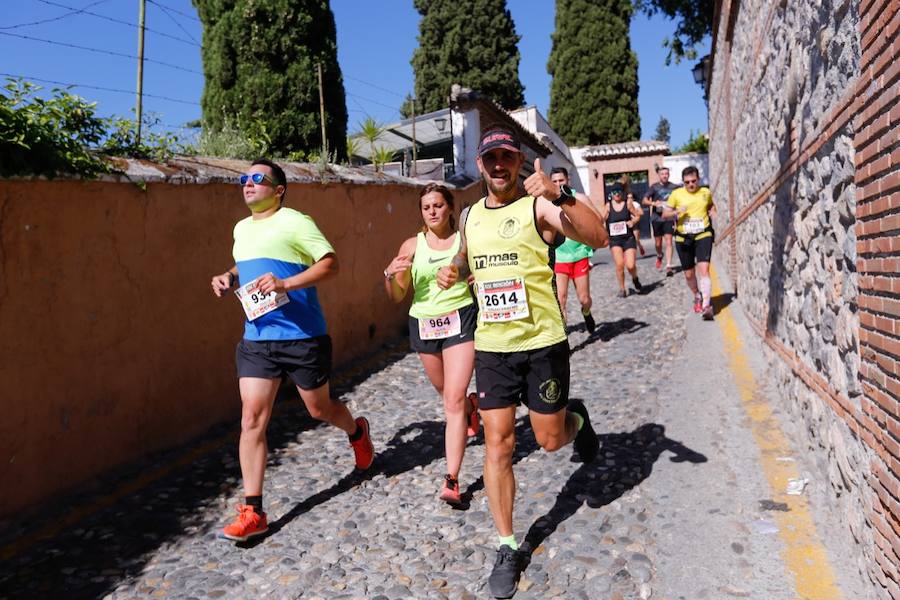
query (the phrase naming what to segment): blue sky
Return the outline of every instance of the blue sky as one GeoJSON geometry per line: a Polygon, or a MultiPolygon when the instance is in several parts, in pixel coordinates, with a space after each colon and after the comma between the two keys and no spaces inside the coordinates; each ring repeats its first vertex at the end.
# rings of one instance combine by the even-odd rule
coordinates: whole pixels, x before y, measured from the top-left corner
{"type": "MultiPolygon", "coordinates": [[[[7,11],[0,27],[0,73],[24,76],[49,89],[58,85],[43,80],[94,87],[76,87],[72,91],[96,103],[99,115],[131,116],[136,80],[136,59],[116,54],[137,55],[138,0],[18,0],[15,11],[7,11]],[[85,50],[74,46],[97,49],[103,52],[85,50]]],[[[344,75],[351,132],[368,114],[385,123],[399,118],[398,109],[406,93],[412,90],[413,76],[410,60],[417,43],[419,17],[410,0],[331,0],[338,32],[339,61],[344,75]]],[[[202,66],[200,54],[201,26],[190,0],[147,0],[144,81],[144,111],[154,113],[166,127],[175,128],[202,115],[199,102],[203,86],[202,66]]],[[[692,80],[693,61],[666,67],[661,40],[674,31],[674,23],[658,16],[652,19],[637,14],[631,26],[631,44],[639,59],[639,103],[643,139],[651,138],[661,114],[670,121],[673,146],[686,142],[691,131],[707,131],[707,115],[700,88],[692,80]]],[[[520,38],[520,77],[525,87],[525,101],[547,115],[550,79],[546,69],[554,20],[553,0],[507,0],[520,38]]]]}

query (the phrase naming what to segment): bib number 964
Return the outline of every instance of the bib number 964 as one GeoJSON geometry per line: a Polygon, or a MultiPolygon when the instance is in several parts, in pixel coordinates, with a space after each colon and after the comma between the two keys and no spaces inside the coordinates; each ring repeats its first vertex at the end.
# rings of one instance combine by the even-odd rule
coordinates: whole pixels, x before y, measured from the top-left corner
{"type": "Polygon", "coordinates": [[[442,339],[454,336],[460,334],[461,330],[460,319],[458,310],[444,315],[434,317],[418,318],[419,332],[419,336],[421,340],[427,340],[442,339]]]}

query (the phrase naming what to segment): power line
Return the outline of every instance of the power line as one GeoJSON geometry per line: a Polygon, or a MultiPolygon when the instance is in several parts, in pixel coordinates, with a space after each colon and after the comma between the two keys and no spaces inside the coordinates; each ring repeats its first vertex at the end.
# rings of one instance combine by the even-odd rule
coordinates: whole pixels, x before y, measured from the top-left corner
{"type": "Polygon", "coordinates": [[[152,2],[150,3],[155,5],[162,10],[163,14],[167,17],[189,37],[194,43],[194,45],[200,46],[200,45],[190,32],[181,25],[170,13],[170,9],[158,4],[152,2]]]}
{"type": "Polygon", "coordinates": [[[400,112],[396,106],[392,106],[372,99],[354,94],[347,93],[346,95],[352,98],[356,98],[391,109],[395,111],[400,112]]]}
{"type": "MultiPolygon", "coordinates": [[[[82,9],[79,12],[115,23],[137,28],[139,24],[119,19],[82,9]]],[[[189,40],[158,31],[145,26],[144,29],[149,32],[187,44],[199,47],[199,44],[195,41],[189,40]]],[[[52,6],[68,9],[77,10],[76,7],[69,6],[49,0],[36,0],[39,2],[52,6]]]]}
{"type": "MultiPolygon", "coordinates": [[[[52,80],[13,74],[5,73],[0,73],[0,77],[9,77],[17,79],[24,79],[70,87],[74,87],[134,95],[134,90],[128,90],[83,84],[63,82],[52,80]]],[[[178,103],[198,106],[201,104],[197,102],[144,93],[145,97],[168,101],[178,103]]]]}
{"type": "Polygon", "coordinates": [[[352,80],[382,91],[405,99],[406,96],[397,92],[366,81],[352,76],[345,75],[344,77],[347,79],[352,80]]]}
{"type": "MultiPolygon", "coordinates": [[[[101,49],[88,47],[24,35],[0,31],[0,35],[4,35],[14,37],[55,45],[83,50],[106,55],[122,57],[132,59],[139,59],[134,55],[101,49]]],[[[190,69],[169,63],[148,58],[144,58],[145,62],[153,63],[182,71],[200,75],[204,75],[202,72],[190,69]]]]}
{"type": "Polygon", "coordinates": [[[146,0],[151,4],[155,5],[165,10],[167,10],[185,17],[198,22],[203,22],[195,16],[164,5],[159,2],[155,0],[146,0]]]}
{"type": "Polygon", "coordinates": [[[0,30],[7,30],[42,24],[57,21],[72,16],[86,12],[86,9],[108,1],[109,0],[98,0],[80,9],[72,7],[71,11],[55,17],[27,23],[23,23],[10,26],[0,27],[0,30]]]}

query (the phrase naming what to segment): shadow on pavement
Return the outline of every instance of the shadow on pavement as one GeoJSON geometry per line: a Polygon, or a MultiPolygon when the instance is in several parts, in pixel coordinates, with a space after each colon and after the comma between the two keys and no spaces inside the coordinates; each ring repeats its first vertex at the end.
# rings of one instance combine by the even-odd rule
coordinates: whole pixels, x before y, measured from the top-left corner
{"type": "MultiPolygon", "coordinates": [[[[570,356],[590,345],[598,340],[607,342],[620,335],[634,333],[648,326],[648,323],[627,317],[611,322],[603,322],[599,323],[595,332],[578,344],[570,349],[570,356]]],[[[568,333],[575,331],[583,331],[585,328],[584,322],[567,328],[568,333]]]]}
{"type": "MultiPolygon", "coordinates": [[[[158,549],[181,538],[212,537],[232,514],[224,514],[211,530],[207,511],[241,484],[237,455],[239,412],[236,405],[235,420],[215,426],[185,446],[157,453],[96,479],[55,500],[35,507],[31,513],[2,532],[0,551],[12,554],[0,560],[0,598],[100,598],[110,593],[123,581],[139,575],[158,549]]],[[[268,469],[276,468],[283,461],[276,451],[295,441],[304,432],[323,425],[309,416],[291,385],[281,389],[267,434],[270,451],[268,469]]],[[[408,341],[402,340],[385,345],[379,352],[356,361],[352,368],[335,371],[332,395],[339,398],[372,374],[391,365],[408,354],[408,341]]],[[[329,489],[332,496],[355,485],[355,473],[344,477],[329,489]]],[[[298,514],[325,500],[326,491],[309,498],[293,509],[298,514]]],[[[386,471],[400,467],[390,467],[392,452],[388,449],[386,471]]],[[[348,446],[348,462],[352,465],[352,454],[348,446]]],[[[442,442],[437,452],[443,454],[442,442]]]]}
{"type": "Polygon", "coordinates": [[[717,315],[733,302],[735,295],[734,293],[725,293],[718,295],[712,296],[711,301],[713,308],[714,314],[717,315]]]}
{"type": "Polygon", "coordinates": [[[654,423],[648,423],[631,432],[600,435],[601,449],[596,460],[577,469],[563,486],[552,508],[532,524],[521,547],[523,551],[531,554],[566,520],[575,514],[584,502],[591,508],[597,508],[609,504],[644,481],[651,473],[654,464],[665,450],[672,453],[671,462],[683,462],[702,463],[707,461],[707,457],[686,447],[681,443],[666,437],[664,427],[654,423]]]}

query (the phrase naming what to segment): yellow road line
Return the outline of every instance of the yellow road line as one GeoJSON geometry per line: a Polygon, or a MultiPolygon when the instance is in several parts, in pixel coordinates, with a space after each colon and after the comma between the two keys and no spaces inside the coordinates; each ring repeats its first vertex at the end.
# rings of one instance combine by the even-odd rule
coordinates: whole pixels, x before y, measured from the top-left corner
{"type": "MultiPolygon", "coordinates": [[[[730,308],[726,307],[716,318],[723,334],[726,355],[745,410],[751,423],[751,432],[760,450],[760,460],[763,473],[773,493],[773,500],[786,503],[790,511],[775,513],[774,518],[785,546],[782,558],[788,570],[794,575],[797,595],[804,600],[828,600],[841,598],[834,573],[818,534],[805,497],[785,494],[788,479],[801,477],[794,462],[778,461],[779,457],[791,456],[792,450],[764,395],[758,392],[754,376],[747,359],[736,323],[730,313],[730,308]]],[[[714,296],[723,294],[715,270],[711,269],[714,296]]]]}

